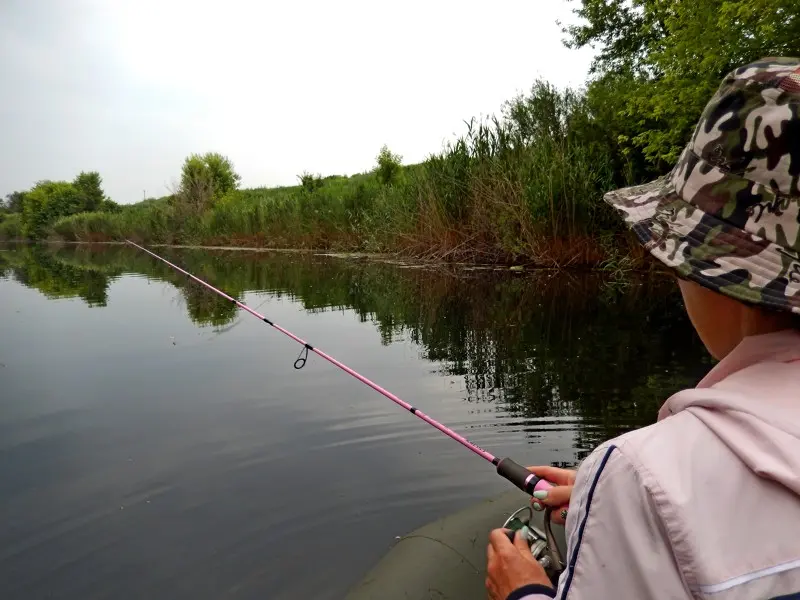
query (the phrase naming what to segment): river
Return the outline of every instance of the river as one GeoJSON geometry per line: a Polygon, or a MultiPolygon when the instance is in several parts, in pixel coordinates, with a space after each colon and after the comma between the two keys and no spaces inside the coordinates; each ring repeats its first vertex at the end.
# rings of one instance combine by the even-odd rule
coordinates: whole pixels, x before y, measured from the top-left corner
{"type": "MultiPolygon", "coordinates": [[[[0,246],[0,599],[339,599],[401,534],[509,488],[488,463],[313,354],[301,371],[292,367],[302,347],[145,254],[125,246],[0,246]]],[[[574,465],[604,439],[654,422],[658,406],[673,392],[696,383],[711,364],[684,315],[675,283],[662,279],[611,279],[589,274],[474,269],[295,253],[162,249],[155,249],[380,384],[493,453],[526,464],[574,465]]]]}

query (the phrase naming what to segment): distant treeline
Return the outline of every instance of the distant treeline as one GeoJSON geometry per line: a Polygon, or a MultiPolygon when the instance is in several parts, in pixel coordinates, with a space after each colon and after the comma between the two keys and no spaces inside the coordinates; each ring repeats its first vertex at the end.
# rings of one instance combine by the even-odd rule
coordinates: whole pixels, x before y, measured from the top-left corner
{"type": "Polygon", "coordinates": [[[314,248],[398,252],[441,259],[492,262],[526,262],[558,266],[603,265],[615,268],[639,264],[642,255],[600,197],[610,188],[642,182],[666,173],[686,142],[703,107],[726,72],[739,65],[767,56],[800,56],[800,4],[786,0],[711,0],[691,3],[659,0],[583,0],[575,11],[581,24],[564,28],[568,47],[596,46],[599,51],[586,86],[579,90],[562,90],[538,80],[528,92],[506,102],[496,117],[468,121],[465,133],[420,164],[403,166],[400,158],[384,146],[372,171],[349,177],[301,174],[298,187],[241,190],[232,162],[220,154],[193,155],[184,162],[180,185],[170,196],[121,207],[104,198],[97,173],[82,174],[73,182],[42,182],[29,191],[10,194],[0,216],[0,238],[60,239],[75,241],[117,240],[127,237],[146,242],[314,248]]]}

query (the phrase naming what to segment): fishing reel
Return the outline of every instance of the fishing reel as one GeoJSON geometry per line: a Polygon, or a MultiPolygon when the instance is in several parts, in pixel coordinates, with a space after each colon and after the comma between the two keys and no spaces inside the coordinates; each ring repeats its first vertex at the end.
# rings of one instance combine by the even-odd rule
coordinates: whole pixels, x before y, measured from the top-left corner
{"type": "Polygon", "coordinates": [[[508,534],[509,539],[513,542],[516,531],[520,531],[530,548],[533,557],[541,564],[551,581],[555,584],[565,565],[552,530],[551,519],[552,507],[547,507],[544,512],[543,531],[532,525],[533,511],[530,506],[524,506],[516,511],[506,519],[503,528],[510,530],[508,534]]]}

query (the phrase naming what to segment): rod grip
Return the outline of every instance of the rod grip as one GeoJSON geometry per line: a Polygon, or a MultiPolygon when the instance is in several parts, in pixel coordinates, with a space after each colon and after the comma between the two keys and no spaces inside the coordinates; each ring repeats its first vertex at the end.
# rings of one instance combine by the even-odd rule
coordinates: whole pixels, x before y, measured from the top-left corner
{"type": "Polygon", "coordinates": [[[497,465],[497,473],[513,483],[516,487],[530,495],[535,491],[540,490],[546,490],[553,487],[551,483],[535,475],[526,468],[509,458],[503,458],[497,465]]]}

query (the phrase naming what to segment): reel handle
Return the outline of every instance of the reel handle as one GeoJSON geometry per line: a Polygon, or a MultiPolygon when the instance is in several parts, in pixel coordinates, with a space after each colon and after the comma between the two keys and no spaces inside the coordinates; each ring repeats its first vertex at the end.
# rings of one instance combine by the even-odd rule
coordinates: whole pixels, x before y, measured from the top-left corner
{"type": "Polygon", "coordinates": [[[513,545],[517,530],[521,531],[535,559],[542,565],[553,584],[557,585],[558,578],[565,568],[565,564],[553,533],[551,521],[552,508],[548,506],[545,510],[543,524],[544,532],[540,531],[529,523],[533,515],[532,508],[525,506],[514,513],[507,519],[503,526],[506,536],[513,545]],[[527,511],[529,516],[525,519],[518,517],[523,511],[527,511]]]}
{"type": "Polygon", "coordinates": [[[553,484],[533,474],[526,468],[520,465],[510,458],[507,457],[500,460],[497,466],[497,473],[508,480],[521,490],[530,495],[535,491],[542,490],[547,490],[553,487],[553,484]]]}

